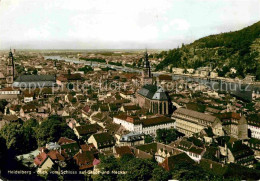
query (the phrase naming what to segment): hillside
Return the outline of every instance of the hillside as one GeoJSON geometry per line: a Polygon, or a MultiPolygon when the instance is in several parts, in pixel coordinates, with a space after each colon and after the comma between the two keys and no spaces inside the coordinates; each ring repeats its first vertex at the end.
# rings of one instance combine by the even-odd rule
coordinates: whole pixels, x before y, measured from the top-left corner
{"type": "Polygon", "coordinates": [[[260,79],[260,21],[241,30],[237,31],[212,35],[199,39],[188,45],[184,45],[180,48],[162,52],[154,56],[163,57],[163,61],[157,65],[156,69],[160,70],[171,67],[188,68],[196,68],[204,66],[212,65],[214,69],[218,72],[220,76],[225,76],[234,78],[236,77],[243,78],[246,74],[255,75],[259,81],[260,79]],[[235,73],[229,73],[230,68],[234,68],[238,71],[235,73]]]}

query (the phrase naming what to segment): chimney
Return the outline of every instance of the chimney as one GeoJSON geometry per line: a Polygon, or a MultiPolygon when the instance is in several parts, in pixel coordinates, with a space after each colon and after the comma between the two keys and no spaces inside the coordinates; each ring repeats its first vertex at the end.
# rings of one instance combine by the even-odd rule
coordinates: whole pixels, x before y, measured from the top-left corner
{"type": "Polygon", "coordinates": [[[139,154],[139,149],[137,149],[137,154],[139,154]]]}

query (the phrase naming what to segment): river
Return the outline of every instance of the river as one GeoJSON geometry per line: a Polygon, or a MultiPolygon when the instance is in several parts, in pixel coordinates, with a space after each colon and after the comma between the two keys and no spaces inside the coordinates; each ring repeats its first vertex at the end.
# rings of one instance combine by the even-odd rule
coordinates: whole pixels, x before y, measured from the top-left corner
{"type": "MultiPolygon", "coordinates": [[[[193,81],[206,85],[214,90],[219,90],[224,91],[250,102],[252,101],[252,95],[253,91],[260,91],[260,88],[253,85],[247,84],[243,84],[231,82],[220,81],[208,79],[203,78],[180,75],[172,75],[173,80],[177,80],[180,79],[184,80],[188,82],[193,81]]],[[[78,58],[70,58],[58,56],[44,56],[45,59],[60,60],[77,64],[81,64],[88,65],[94,67],[98,66],[105,67],[109,67],[117,70],[121,70],[127,72],[134,72],[141,73],[141,70],[135,69],[128,67],[117,66],[104,63],[92,62],[76,59],[78,58]]],[[[157,76],[162,73],[158,72],[153,72],[153,76],[157,77],[157,76]]]]}

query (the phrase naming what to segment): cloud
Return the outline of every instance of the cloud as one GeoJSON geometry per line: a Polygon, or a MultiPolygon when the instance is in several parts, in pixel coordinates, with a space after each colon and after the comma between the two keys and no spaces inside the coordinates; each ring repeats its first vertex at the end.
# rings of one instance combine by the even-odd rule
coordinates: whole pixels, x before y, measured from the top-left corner
{"type": "Polygon", "coordinates": [[[146,45],[150,45],[157,48],[164,47],[173,48],[183,42],[190,42],[195,39],[207,35],[225,31],[235,30],[251,24],[259,19],[260,14],[260,2],[257,0],[167,0],[160,1],[156,0],[80,0],[75,1],[71,0],[39,0],[35,1],[31,0],[2,0],[0,4],[0,48],[7,48],[15,44],[19,44],[19,48],[25,46],[48,48],[65,48],[74,47],[87,48],[91,47],[102,48],[140,47],[146,45]],[[44,41],[49,43],[38,44],[44,41]]]}

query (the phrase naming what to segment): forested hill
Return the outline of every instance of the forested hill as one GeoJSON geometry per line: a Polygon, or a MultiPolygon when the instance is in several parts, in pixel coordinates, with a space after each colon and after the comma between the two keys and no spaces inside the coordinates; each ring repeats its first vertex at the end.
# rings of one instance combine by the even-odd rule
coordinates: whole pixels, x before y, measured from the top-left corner
{"type": "Polygon", "coordinates": [[[166,68],[176,67],[185,68],[196,68],[204,66],[212,65],[214,69],[218,72],[220,76],[235,77],[243,78],[248,74],[255,75],[259,81],[260,79],[260,21],[241,30],[233,32],[223,33],[215,35],[212,35],[199,39],[188,45],[183,44],[181,48],[161,52],[160,54],[155,55],[155,56],[163,58],[163,61],[155,68],[159,70],[166,68]],[[237,69],[237,73],[229,73],[231,67],[237,69]]]}

